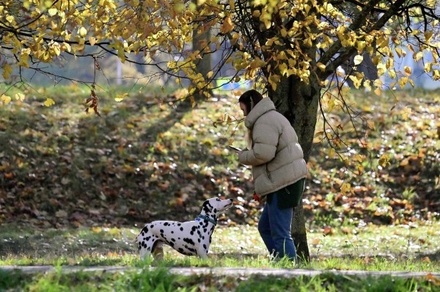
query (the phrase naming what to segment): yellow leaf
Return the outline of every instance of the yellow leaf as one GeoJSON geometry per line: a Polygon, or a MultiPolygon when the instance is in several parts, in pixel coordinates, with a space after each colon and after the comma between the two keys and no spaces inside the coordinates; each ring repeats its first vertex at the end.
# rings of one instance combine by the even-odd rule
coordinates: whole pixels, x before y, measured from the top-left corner
{"type": "Polygon", "coordinates": [[[394,49],[396,50],[395,51],[399,57],[405,56],[406,54],[407,53],[400,48],[398,47],[394,49]]]}
{"type": "Polygon", "coordinates": [[[15,19],[14,16],[10,15],[8,15],[7,17],[6,15],[6,19],[9,23],[13,23],[15,19]]]}
{"type": "MultiPolygon", "coordinates": [[[[100,227],[92,227],[91,229],[93,233],[101,233],[102,232],[102,228],[100,227]]],[[[99,214],[99,211],[95,212],[99,214]]]]}
{"type": "Polygon", "coordinates": [[[267,63],[265,62],[259,58],[258,57],[252,61],[249,66],[252,70],[253,69],[259,68],[265,65],[267,63]]]}
{"type": "Polygon", "coordinates": [[[229,32],[234,28],[234,23],[233,25],[232,20],[228,15],[223,21],[222,26],[221,24],[220,30],[222,34],[225,34],[229,32]]]}
{"type": "Polygon", "coordinates": [[[402,88],[406,87],[405,86],[408,82],[409,78],[407,77],[403,77],[399,79],[398,82],[400,87],[402,88]]]}
{"type": "Polygon", "coordinates": [[[380,79],[375,79],[373,83],[375,87],[380,87],[381,89],[383,85],[383,81],[380,79]]]}
{"type": "Polygon", "coordinates": [[[22,66],[28,68],[29,66],[29,62],[30,58],[29,54],[24,54],[22,53],[19,57],[19,66],[22,66]]]}
{"type": "Polygon", "coordinates": [[[44,106],[49,107],[55,104],[55,101],[53,99],[49,98],[47,98],[44,102],[44,104],[43,102],[44,106]]]}
{"type": "Polygon", "coordinates": [[[319,62],[318,61],[317,66],[321,71],[325,71],[326,67],[327,66],[323,64],[319,62]]]}
{"type": "Polygon", "coordinates": [[[13,70],[12,65],[11,67],[8,63],[4,63],[3,68],[2,66],[3,72],[2,76],[3,74],[4,79],[9,79],[11,75],[13,70]]]}
{"type": "Polygon", "coordinates": [[[330,100],[329,98],[327,102],[328,110],[329,112],[333,110],[336,104],[335,100],[333,99],[335,98],[330,98],[330,100]]]}
{"type": "Polygon", "coordinates": [[[365,80],[363,84],[363,85],[368,92],[370,92],[372,90],[371,87],[371,81],[369,80],[365,80]]]}
{"type": "Polygon", "coordinates": [[[400,112],[401,116],[401,117],[403,120],[407,120],[411,114],[412,111],[411,108],[405,107],[407,108],[405,108],[400,112]]]}
{"type": "Polygon", "coordinates": [[[377,70],[378,76],[380,76],[384,75],[387,71],[386,65],[384,63],[380,63],[378,64],[377,65],[377,70]]]}
{"type": "Polygon", "coordinates": [[[415,53],[413,57],[416,62],[420,61],[423,57],[423,53],[424,52],[420,51],[416,53],[416,55],[415,53]]]}
{"type": "Polygon", "coordinates": [[[124,94],[119,94],[115,97],[115,101],[117,102],[121,102],[122,101],[127,97],[128,97],[128,93],[122,93],[124,94]]]}
{"type": "Polygon", "coordinates": [[[378,162],[380,166],[385,167],[390,164],[390,158],[388,154],[384,154],[379,158],[378,162]]]}
{"type": "Polygon", "coordinates": [[[362,63],[363,59],[363,56],[359,55],[356,55],[354,58],[354,65],[356,65],[356,66],[362,63]]]}
{"type": "Polygon", "coordinates": [[[57,8],[53,8],[53,7],[49,9],[48,12],[49,15],[52,16],[56,15],[58,11],[57,8]]]}
{"type": "Polygon", "coordinates": [[[330,148],[328,153],[328,157],[329,159],[333,159],[335,156],[336,152],[334,148],[330,148]]]}
{"type": "Polygon", "coordinates": [[[70,44],[69,44],[65,42],[62,44],[63,51],[64,50],[68,52],[71,52],[71,48],[70,44]]]}
{"type": "Polygon", "coordinates": [[[380,88],[376,88],[374,91],[374,92],[377,96],[381,96],[382,91],[381,90],[380,88]]]}
{"type": "Polygon", "coordinates": [[[278,75],[271,74],[268,81],[274,91],[275,91],[280,80],[280,76],[278,75]]]}
{"type": "Polygon", "coordinates": [[[429,42],[433,34],[433,31],[427,31],[424,33],[425,39],[426,40],[424,41],[429,42]]]}
{"type": "Polygon", "coordinates": [[[349,193],[351,190],[351,184],[346,182],[342,184],[341,188],[341,192],[344,193],[349,193]]]}
{"type": "Polygon", "coordinates": [[[1,102],[5,105],[10,103],[11,99],[12,98],[6,95],[2,94],[0,98],[1,102]]]}
{"type": "Polygon", "coordinates": [[[57,56],[59,56],[61,52],[60,49],[60,45],[57,43],[53,43],[50,48],[50,51],[56,55],[57,56]]]}
{"type": "Polygon", "coordinates": [[[92,36],[92,37],[89,38],[89,42],[91,46],[94,46],[96,42],[96,38],[92,36]]]}
{"type": "Polygon", "coordinates": [[[424,67],[424,71],[428,73],[431,72],[433,64],[431,63],[425,63],[424,67]]]}
{"type": "Polygon", "coordinates": [[[82,27],[78,29],[78,33],[81,37],[85,37],[87,34],[87,29],[83,27],[82,27]]]}
{"type": "Polygon", "coordinates": [[[15,99],[21,101],[23,101],[25,97],[26,96],[22,93],[20,92],[15,94],[15,99]]]}
{"type": "Polygon", "coordinates": [[[352,80],[353,84],[357,90],[358,89],[359,89],[362,83],[363,77],[361,76],[352,76],[352,75],[348,77],[352,80]]]}
{"type": "Polygon", "coordinates": [[[366,43],[365,41],[359,41],[355,44],[357,44],[357,48],[358,52],[362,52],[365,48],[367,44],[366,43]]]}
{"type": "Polygon", "coordinates": [[[281,74],[281,75],[286,76],[288,75],[288,68],[286,63],[280,63],[278,67],[278,69],[281,74]]]}

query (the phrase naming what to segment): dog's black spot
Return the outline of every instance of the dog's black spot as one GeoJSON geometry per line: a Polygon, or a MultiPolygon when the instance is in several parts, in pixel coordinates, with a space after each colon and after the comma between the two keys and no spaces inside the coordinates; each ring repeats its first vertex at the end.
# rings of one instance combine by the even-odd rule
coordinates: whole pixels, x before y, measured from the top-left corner
{"type": "Polygon", "coordinates": [[[183,231],[185,229],[182,227],[180,227],[180,231],[183,231]]]}
{"type": "Polygon", "coordinates": [[[196,254],[196,249],[188,247],[189,246],[185,246],[190,252],[190,254],[196,254]]]}
{"type": "Polygon", "coordinates": [[[174,242],[177,240],[175,238],[171,238],[171,241],[174,242]]]}
{"type": "Polygon", "coordinates": [[[193,240],[189,238],[184,238],[183,241],[189,244],[194,245],[195,244],[193,240]]]}
{"type": "Polygon", "coordinates": [[[165,226],[170,226],[170,223],[169,222],[165,222],[164,225],[165,226]]]}
{"type": "Polygon", "coordinates": [[[164,229],[160,229],[160,233],[163,234],[164,233],[164,229]]]}
{"type": "Polygon", "coordinates": [[[207,248],[206,244],[203,244],[203,247],[206,251],[207,249],[207,248]]]}

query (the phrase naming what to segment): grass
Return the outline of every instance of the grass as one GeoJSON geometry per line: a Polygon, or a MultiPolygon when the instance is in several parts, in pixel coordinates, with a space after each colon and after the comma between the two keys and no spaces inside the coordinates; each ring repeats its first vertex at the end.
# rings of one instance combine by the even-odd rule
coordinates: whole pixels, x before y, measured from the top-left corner
{"type": "MultiPolygon", "coordinates": [[[[412,227],[400,226],[386,226],[379,227],[372,225],[351,229],[347,227],[336,229],[330,234],[326,228],[315,228],[308,231],[309,248],[313,257],[312,262],[302,267],[310,269],[323,270],[335,269],[342,270],[349,269],[375,271],[440,271],[439,253],[436,249],[440,231],[440,222],[424,223],[412,227]]],[[[0,259],[0,265],[58,265],[103,266],[113,265],[124,266],[142,266],[145,264],[139,261],[134,242],[138,230],[131,228],[104,228],[94,227],[90,228],[47,230],[18,229],[7,227],[0,227],[0,238],[3,248],[0,259]]],[[[206,260],[182,256],[170,248],[165,247],[166,255],[164,261],[169,266],[208,266],[264,268],[268,267],[291,268],[291,263],[273,263],[269,259],[255,226],[218,226],[215,231],[210,249],[210,259],[206,260]]]]}
{"type": "Polygon", "coordinates": [[[168,273],[167,268],[162,267],[153,269],[149,268],[121,273],[87,272],[79,272],[68,274],[63,274],[59,270],[52,273],[39,275],[28,275],[17,273],[0,274],[0,289],[5,288],[15,291],[287,291],[409,291],[435,291],[439,285],[436,278],[398,278],[390,276],[376,277],[372,276],[360,277],[345,275],[341,276],[330,273],[314,276],[300,276],[293,278],[274,276],[262,277],[258,275],[237,277],[233,276],[218,276],[211,274],[200,276],[185,276],[168,273]]]}

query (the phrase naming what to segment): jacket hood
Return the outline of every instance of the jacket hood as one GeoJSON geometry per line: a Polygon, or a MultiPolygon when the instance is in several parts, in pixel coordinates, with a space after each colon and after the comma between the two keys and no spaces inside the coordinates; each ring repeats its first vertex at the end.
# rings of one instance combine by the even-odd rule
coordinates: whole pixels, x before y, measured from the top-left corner
{"type": "Polygon", "coordinates": [[[276,110],[275,106],[273,102],[270,98],[264,98],[254,106],[246,117],[245,120],[245,125],[248,129],[252,129],[257,119],[261,116],[267,112],[274,110],[276,110]]]}

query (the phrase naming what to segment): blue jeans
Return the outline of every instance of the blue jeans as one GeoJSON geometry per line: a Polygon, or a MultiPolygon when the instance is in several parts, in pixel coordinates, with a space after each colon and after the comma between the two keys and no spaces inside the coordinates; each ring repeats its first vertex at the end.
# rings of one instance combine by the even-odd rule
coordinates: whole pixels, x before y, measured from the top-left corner
{"type": "Polygon", "coordinates": [[[258,223],[258,230],[270,254],[275,256],[277,258],[287,257],[292,260],[296,260],[296,251],[291,234],[291,223],[293,215],[293,208],[279,209],[278,206],[278,196],[276,191],[272,195],[272,199],[270,203],[266,202],[261,216],[258,223]]]}

